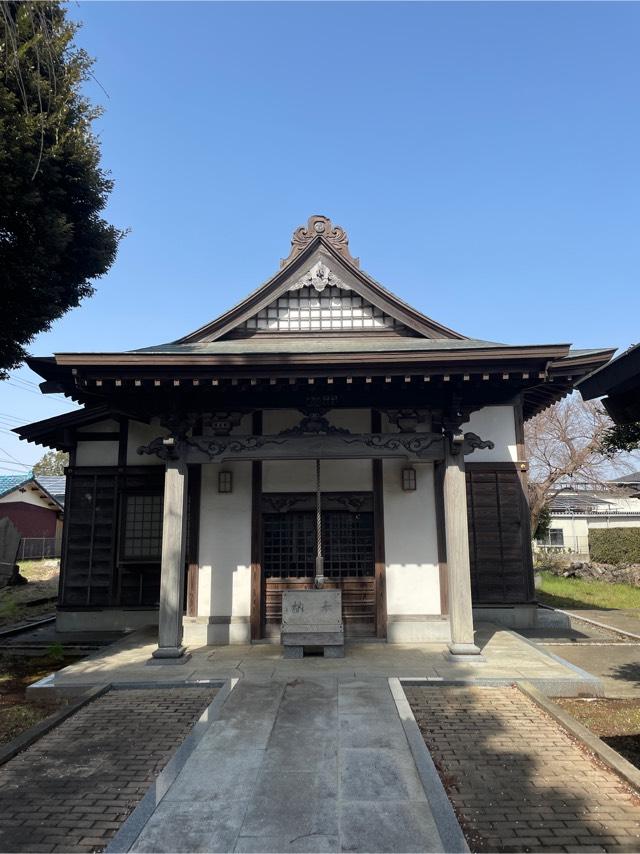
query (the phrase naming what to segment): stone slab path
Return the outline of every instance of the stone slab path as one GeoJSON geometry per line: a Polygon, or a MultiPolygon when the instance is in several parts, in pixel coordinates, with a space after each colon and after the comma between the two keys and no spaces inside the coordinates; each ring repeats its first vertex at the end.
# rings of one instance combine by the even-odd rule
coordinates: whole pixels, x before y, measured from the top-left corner
{"type": "Polygon", "coordinates": [[[0,852],[90,852],[103,849],[139,801],[216,694],[217,688],[182,687],[165,689],[113,690],[89,703],[0,768],[0,852]]]}
{"type": "Polygon", "coordinates": [[[613,771],[601,764],[541,709],[514,687],[405,687],[418,724],[461,821],[472,851],[535,852],[640,852],[640,798],[613,771]]]}
{"type": "Polygon", "coordinates": [[[440,852],[443,847],[386,678],[357,679],[307,676],[286,680],[245,678],[239,682],[221,709],[221,713],[199,743],[130,850],[140,852],[368,852],[440,852]]]}
{"type": "Polygon", "coordinates": [[[476,641],[482,648],[483,660],[482,664],[453,662],[446,654],[446,644],[397,644],[348,642],[344,659],[307,658],[300,660],[284,659],[280,644],[231,645],[190,648],[191,658],[181,666],[149,667],[147,663],[157,645],[157,629],[139,630],[120,642],[51,675],[28,689],[28,695],[46,694],[54,690],[73,693],[91,686],[109,683],[178,683],[188,680],[237,678],[291,680],[303,675],[342,679],[363,679],[389,677],[407,678],[428,677],[435,679],[496,679],[510,681],[525,679],[547,694],[569,696],[584,692],[598,693],[597,686],[590,684],[597,680],[514,633],[485,623],[476,632],[476,641]]]}

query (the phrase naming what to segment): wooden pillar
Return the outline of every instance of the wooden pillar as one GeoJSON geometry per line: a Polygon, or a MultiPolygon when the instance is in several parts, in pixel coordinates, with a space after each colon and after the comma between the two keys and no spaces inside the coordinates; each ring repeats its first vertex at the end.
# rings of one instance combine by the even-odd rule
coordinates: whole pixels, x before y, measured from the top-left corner
{"type": "Polygon", "coordinates": [[[187,494],[188,471],[186,463],[180,459],[171,459],[166,462],[165,477],[161,569],[158,648],[153,652],[154,659],[170,661],[183,658],[185,650],[182,645],[183,623],[184,570],[186,550],[187,494]]]}
{"type": "MultiPolygon", "coordinates": [[[[375,581],[376,601],[375,613],[376,623],[376,636],[381,639],[387,638],[386,571],[385,541],[384,530],[384,508],[383,459],[373,459],[372,464],[374,542],[375,581]]],[[[380,411],[372,409],[371,416],[371,428],[374,433],[381,432],[382,428],[380,411]]]]}
{"type": "Polygon", "coordinates": [[[467,511],[466,482],[463,449],[459,448],[457,454],[451,453],[450,443],[447,439],[444,478],[444,520],[448,574],[448,589],[451,635],[450,652],[456,656],[478,656],[481,650],[474,643],[467,511]]]}
{"type": "Polygon", "coordinates": [[[188,497],[188,524],[189,528],[187,540],[188,552],[186,557],[187,565],[187,589],[186,615],[190,617],[197,617],[198,611],[199,552],[200,511],[201,495],[201,472],[203,467],[199,464],[188,466],[188,487],[187,491],[188,497]]]}

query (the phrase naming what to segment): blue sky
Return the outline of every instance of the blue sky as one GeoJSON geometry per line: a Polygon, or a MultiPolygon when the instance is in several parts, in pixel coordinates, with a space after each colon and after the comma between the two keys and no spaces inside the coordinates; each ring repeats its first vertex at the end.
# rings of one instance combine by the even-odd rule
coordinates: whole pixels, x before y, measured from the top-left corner
{"type": "MultiPolygon", "coordinates": [[[[97,283],[97,294],[37,338],[30,351],[41,356],[57,351],[129,349],[175,339],[223,311],[271,275],[288,252],[291,232],[313,213],[325,213],[348,231],[352,252],[375,278],[426,314],[469,335],[509,343],[570,342],[579,347],[627,346],[639,340],[640,118],[640,4],[625,3],[155,3],[81,2],[69,7],[72,18],[85,22],[76,39],[97,61],[89,95],[106,108],[98,124],[104,163],[117,183],[106,216],[118,226],[131,228],[111,272],[97,283]]],[[[0,471],[37,461],[43,450],[20,442],[6,432],[12,424],[44,418],[72,408],[59,398],[38,396],[37,377],[24,367],[2,389],[0,415],[0,471]]]]}

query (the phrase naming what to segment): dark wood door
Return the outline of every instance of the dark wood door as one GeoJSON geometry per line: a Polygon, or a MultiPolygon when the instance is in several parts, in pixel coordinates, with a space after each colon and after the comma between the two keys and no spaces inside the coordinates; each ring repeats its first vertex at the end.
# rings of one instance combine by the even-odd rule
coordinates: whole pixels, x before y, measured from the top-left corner
{"type": "Polygon", "coordinates": [[[528,522],[528,508],[519,475],[514,465],[506,464],[468,464],[466,473],[472,594],[474,604],[510,604],[531,602],[534,596],[533,574],[528,522]]]}
{"type": "MultiPolygon", "coordinates": [[[[344,632],[349,636],[374,636],[376,632],[376,601],[373,524],[372,510],[322,509],[322,548],[324,559],[325,588],[342,590],[344,632]]],[[[293,509],[286,512],[264,512],[262,520],[263,543],[262,556],[263,590],[262,600],[264,604],[262,617],[263,637],[273,637],[279,635],[282,616],[282,591],[290,589],[311,589],[314,585],[316,549],[316,512],[310,509],[298,510],[293,509]]],[[[325,502],[330,505],[332,498],[325,502]]]]}

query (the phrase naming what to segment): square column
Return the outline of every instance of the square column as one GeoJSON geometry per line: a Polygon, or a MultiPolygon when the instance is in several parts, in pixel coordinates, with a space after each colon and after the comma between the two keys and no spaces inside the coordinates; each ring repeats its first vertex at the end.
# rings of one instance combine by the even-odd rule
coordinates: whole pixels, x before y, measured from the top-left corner
{"type": "Polygon", "coordinates": [[[185,649],[182,644],[183,628],[183,610],[184,572],[186,552],[187,494],[187,465],[182,459],[169,459],[166,463],[165,476],[161,568],[159,622],[158,647],[153,653],[154,663],[183,663],[186,659],[184,655],[185,649]]]}
{"type": "Polygon", "coordinates": [[[463,447],[457,447],[458,454],[451,452],[450,442],[446,441],[444,484],[444,520],[448,573],[450,625],[452,641],[449,646],[450,653],[457,657],[480,655],[480,649],[475,645],[472,608],[466,488],[466,483],[463,447]]]}

